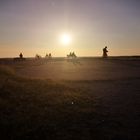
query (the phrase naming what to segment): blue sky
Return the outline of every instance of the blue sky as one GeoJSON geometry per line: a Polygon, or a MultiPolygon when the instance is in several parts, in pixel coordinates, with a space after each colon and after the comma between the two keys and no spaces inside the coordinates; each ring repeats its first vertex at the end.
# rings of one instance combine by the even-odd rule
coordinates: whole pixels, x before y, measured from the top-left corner
{"type": "Polygon", "coordinates": [[[9,56],[13,57],[22,51],[26,56],[34,56],[37,52],[44,56],[46,52],[52,52],[56,56],[64,56],[70,51],[75,51],[80,56],[98,56],[102,54],[102,48],[107,44],[109,51],[109,55],[140,55],[140,1],[138,0],[0,0],[0,57],[5,57],[9,56]],[[72,41],[69,45],[65,46],[58,41],[59,35],[61,35],[64,31],[72,36],[72,41]]]}

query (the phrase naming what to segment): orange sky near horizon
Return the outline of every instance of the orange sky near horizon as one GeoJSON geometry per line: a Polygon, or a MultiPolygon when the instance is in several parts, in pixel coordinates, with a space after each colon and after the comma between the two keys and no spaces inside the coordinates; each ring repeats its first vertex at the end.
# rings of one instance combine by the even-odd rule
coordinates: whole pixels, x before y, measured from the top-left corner
{"type": "Polygon", "coordinates": [[[57,57],[65,57],[70,51],[74,52],[79,56],[102,56],[102,51],[103,47],[108,46],[109,53],[107,54],[110,56],[125,56],[140,55],[140,7],[140,1],[134,0],[105,0],[107,1],[101,0],[49,0],[48,1],[42,0],[26,0],[22,1],[12,0],[6,0],[4,1],[0,1],[0,58],[5,57],[17,57],[21,51],[25,57],[34,57],[37,53],[44,57],[48,53],[52,53],[52,56],[57,57]],[[71,40],[68,44],[64,44],[60,42],[59,37],[64,33],[71,34],[71,40]]]}

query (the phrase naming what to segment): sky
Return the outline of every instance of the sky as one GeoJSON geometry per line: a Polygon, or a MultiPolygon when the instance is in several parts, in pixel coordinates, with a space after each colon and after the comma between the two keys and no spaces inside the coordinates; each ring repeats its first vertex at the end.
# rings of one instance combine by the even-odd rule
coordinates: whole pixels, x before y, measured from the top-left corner
{"type": "Polygon", "coordinates": [[[109,56],[132,55],[140,55],[140,0],[0,0],[0,57],[11,57],[18,56],[21,51],[25,57],[33,57],[37,53],[44,57],[46,53],[52,53],[52,56],[66,56],[70,51],[74,51],[78,56],[102,56],[102,49],[104,46],[108,46],[109,56]],[[68,44],[64,44],[59,40],[60,36],[64,33],[68,33],[71,37],[71,42],[68,44]]]}

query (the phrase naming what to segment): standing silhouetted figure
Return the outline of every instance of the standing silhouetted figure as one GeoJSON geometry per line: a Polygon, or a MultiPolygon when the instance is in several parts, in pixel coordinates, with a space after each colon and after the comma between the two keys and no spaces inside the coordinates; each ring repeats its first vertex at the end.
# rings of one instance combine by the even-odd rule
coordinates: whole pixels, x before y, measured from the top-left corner
{"type": "Polygon", "coordinates": [[[104,49],[103,47],[103,56],[104,58],[108,57],[107,52],[108,52],[107,47],[106,45],[104,49]]]}
{"type": "Polygon", "coordinates": [[[19,56],[22,60],[23,57],[23,54],[21,53],[20,52],[19,56]]]}

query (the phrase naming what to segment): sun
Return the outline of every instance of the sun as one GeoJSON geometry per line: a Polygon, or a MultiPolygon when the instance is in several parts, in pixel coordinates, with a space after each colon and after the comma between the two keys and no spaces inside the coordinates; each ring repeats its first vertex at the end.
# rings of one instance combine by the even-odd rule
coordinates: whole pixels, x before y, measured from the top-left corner
{"type": "Polygon", "coordinates": [[[70,44],[72,39],[70,34],[66,33],[63,33],[60,37],[60,42],[64,45],[66,45],[70,44]]]}

